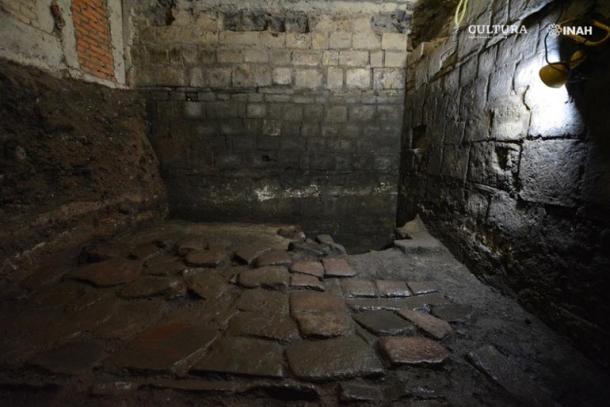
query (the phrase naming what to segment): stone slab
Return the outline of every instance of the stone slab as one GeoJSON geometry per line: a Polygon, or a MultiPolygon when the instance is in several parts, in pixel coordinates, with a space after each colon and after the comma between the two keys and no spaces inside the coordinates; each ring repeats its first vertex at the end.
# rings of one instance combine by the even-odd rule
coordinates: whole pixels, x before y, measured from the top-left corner
{"type": "Polygon", "coordinates": [[[84,342],[69,343],[58,348],[47,351],[37,355],[30,360],[30,364],[53,373],[69,375],[79,375],[89,371],[100,362],[106,355],[103,347],[101,343],[96,341],[82,341],[84,342]]]}
{"type": "Polygon", "coordinates": [[[383,366],[373,350],[360,338],[356,336],[345,336],[326,340],[299,342],[288,347],[286,352],[290,369],[298,379],[313,381],[326,381],[343,379],[361,376],[383,375],[383,366]]]}
{"type": "Polygon", "coordinates": [[[412,365],[429,364],[439,364],[446,360],[449,356],[449,351],[439,343],[430,339],[421,337],[385,337],[380,340],[380,347],[382,352],[393,365],[401,365],[408,364],[412,365]]]}
{"type": "Polygon", "coordinates": [[[275,343],[259,339],[236,337],[227,337],[218,341],[206,356],[194,365],[190,371],[197,374],[210,372],[267,377],[274,377],[279,378],[284,377],[283,364],[283,347],[275,343]]]}
{"type": "Polygon", "coordinates": [[[130,260],[119,258],[113,258],[102,262],[96,263],[81,267],[70,274],[71,278],[90,283],[97,286],[104,287],[124,284],[135,280],[140,274],[142,266],[142,262],[135,260],[130,260]]]}
{"type": "Polygon", "coordinates": [[[146,262],[144,266],[145,266],[144,271],[146,274],[160,276],[165,276],[178,274],[184,271],[186,267],[181,258],[176,257],[167,255],[161,255],[163,256],[158,256],[146,262]]]}
{"type": "Polygon", "coordinates": [[[239,273],[237,281],[242,286],[248,288],[255,288],[260,287],[274,289],[284,289],[288,287],[290,275],[287,269],[281,266],[272,266],[270,267],[265,267],[245,270],[239,273]]]}
{"type": "Polygon", "coordinates": [[[445,305],[438,305],[432,306],[432,314],[448,322],[464,322],[469,320],[473,317],[474,309],[471,305],[457,304],[447,304],[445,305]]]}
{"type": "Polygon", "coordinates": [[[443,320],[426,313],[408,309],[403,309],[398,312],[400,316],[410,321],[436,339],[442,339],[452,333],[453,331],[449,323],[443,320]]]}
{"type": "Polygon", "coordinates": [[[201,355],[217,337],[218,333],[203,326],[195,326],[182,322],[168,322],[148,329],[138,335],[129,343],[125,349],[114,354],[109,358],[109,363],[115,366],[136,371],[145,371],[164,372],[177,371],[201,355]]]}
{"type": "Polygon", "coordinates": [[[305,291],[301,292],[294,292],[290,294],[290,306],[291,314],[294,316],[300,313],[318,313],[333,312],[338,313],[345,312],[347,308],[343,299],[339,297],[329,294],[310,291],[305,291]]]}
{"type": "Polygon", "coordinates": [[[117,243],[103,242],[84,246],[79,257],[80,262],[93,263],[100,262],[114,258],[123,258],[127,256],[129,251],[125,246],[117,243]]]}
{"type": "Polygon", "coordinates": [[[320,278],[324,278],[324,268],[322,264],[318,261],[302,261],[294,263],[291,267],[291,271],[297,273],[308,274],[320,278]]]}
{"type": "Polygon", "coordinates": [[[165,299],[159,298],[152,300],[122,302],[116,312],[106,321],[96,328],[95,335],[104,338],[123,339],[128,339],[155,323],[159,320],[165,311],[166,307],[165,299]]]}
{"type": "Polygon", "coordinates": [[[160,245],[154,242],[140,244],[134,247],[129,250],[129,257],[140,260],[140,261],[144,262],[155,257],[163,254],[164,250],[160,245]]]}
{"type": "Polygon", "coordinates": [[[277,313],[285,315],[289,315],[289,298],[287,294],[280,292],[261,289],[244,290],[237,303],[237,308],[242,311],[250,311],[257,312],[264,315],[274,315],[277,313]]]}
{"type": "Polygon", "coordinates": [[[275,266],[288,266],[293,262],[290,256],[285,250],[270,250],[258,257],[255,261],[256,267],[275,266]]]}
{"type": "Polygon", "coordinates": [[[407,297],[412,295],[405,282],[397,280],[377,280],[376,283],[378,292],[380,296],[385,297],[407,297]]]}
{"type": "Polygon", "coordinates": [[[358,297],[375,297],[377,294],[375,283],[372,281],[357,279],[348,278],[341,281],[342,288],[344,296],[349,298],[358,297]]]}
{"type": "Polygon", "coordinates": [[[248,336],[285,342],[290,342],[299,339],[299,331],[294,320],[287,315],[279,313],[271,316],[266,315],[255,312],[241,312],[231,319],[227,333],[233,336],[248,336]]]}
{"type": "Polygon", "coordinates": [[[145,276],[134,281],[126,285],[117,292],[120,297],[128,299],[152,297],[157,296],[165,296],[169,298],[173,298],[183,296],[186,291],[186,287],[182,279],[150,276],[145,276]]]}
{"type": "Polygon", "coordinates": [[[426,237],[420,237],[413,239],[394,240],[394,246],[400,249],[406,254],[414,254],[432,252],[442,251],[444,248],[442,244],[436,239],[430,236],[426,237]]]}
{"type": "Polygon", "coordinates": [[[357,311],[368,310],[392,310],[397,311],[401,309],[418,309],[430,305],[449,304],[451,302],[438,293],[433,293],[431,294],[427,294],[402,298],[367,298],[347,299],[346,301],[350,308],[357,311]]]}
{"type": "Polygon", "coordinates": [[[414,295],[429,294],[429,293],[438,292],[438,288],[433,282],[423,281],[410,281],[406,283],[414,295]]]}
{"type": "Polygon", "coordinates": [[[375,402],[379,403],[383,398],[383,394],[380,388],[373,386],[349,383],[342,383],[340,386],[340,400],[344,402],[375,402]]]}
{"type": "Polygon", "coordinates": [[[246,264],[251,264],[259,257],[270,250],[272,249],[268,246],[255,243],[239,246],[235,251],[235,257],[240,261],[246,264]]]}
{"type": "Polygon", "coordinates": [[[322,261],[325,271],[325,277],[353,277],[358,273],[348,264],[347,260],[340,258],[323,258],[322,261]]]}
{"type": "Polygon", "coordinates": [[[550,397],[546,391],[535,383],[514,361],[500,353],[493,345],[486,345],[476,350],[469,353],[469,359],[476,367],[487,375],[525,405],[540,407],[558,406],[550,397]]]}
{"type": "Polygon", "coordinates": [[[324,291],[325,288],[321,281],[315,276],[298,273],[291,275],[290,287],[299,289],[310,289],[318,291],[324,291]]]}
{"type": "Polygon", "coordinates": [[[399,335],[414,335],[416,332],[416,328],[414,324],[398,316],[395,312],[382,310],[380,311],[367,311],[355,314],[353,317],[357,322],[371,332],[377,335],[390,335],[394,336],[399,335]]]}
{"type": "Polygon", "coordinates": [[[184,275],[186,284],[189,290],[201,298],[207,300],[213,300],[224,294],[229,288],[229,284],[226,282],[224,277],[220,275],[205,269],[190,269],[184,275]]]}
{"type": "Polygon", "coordinates": [[[299,241],[295,242],[291,242],[289,245],[289,250],[291,251],[307,253],[307,254],[318,257],[323,256],[327,254],[323,245],[310,241],[299,241]]]}
{"type": "Polygon", "coordinates": [[[353,331],[353,325],[351,317],[346,312],[324,312],[322,313],[297,313],[294,317],[298,324],[301,334],[305,337],[310,337],[327,338],[345,335],[353,331]]]}
{"type": "Polygon", "coordinates": [[[185,262],[189,265],[197,267],[203,267],[212,268],[221,267],[227,264],[229,257],[228,253],[224,250],[220,249],[211,249],[209,250],[202,250],[190,251],[185,257],[185,262]]]}
{"type": "Polygon", "coordinates": [[[177,245],[178,254],[182,256],[186,256],[189,252],[194,251],[204,250],[208,248],[208,243],[205,239],[198,237],[190,237],[192,238],[187,238],[179,242],[177,245]]]}

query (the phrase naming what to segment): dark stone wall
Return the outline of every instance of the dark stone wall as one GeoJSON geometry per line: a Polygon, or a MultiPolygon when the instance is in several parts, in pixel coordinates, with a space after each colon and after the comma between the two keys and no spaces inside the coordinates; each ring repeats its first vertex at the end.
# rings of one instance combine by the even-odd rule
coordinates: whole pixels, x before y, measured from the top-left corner
{"type": "MultiPolygon", "coordinates": [[[[298,222],[309,233],[332,233],[354,251],[383,246],[390,241],[395,222],[400,143],[403,116],[408,15],[405,0],[387,5],[361,3],[352,10],[340,10],[330,1],[324,10],[316,10],[300,1],[301,10],[275,10],[267,2],[253,1],[241,8],[210,6],[205,2],[178,5],[171,10],[173,19],[160,24],[153,18],[137,20],[133,52],[133,81],[147,96],[153,129],[152,141],[161,162],[163,174],[168,186],[172,216],[203,221],[298,222]],[[383,11],[395,6],[396,12],[383,11]]],[[[144,7],[137,15],[145,17],[148,9],[144,7]]]]}
{"type": "MultiPolygon", "coordinates": [[[[547,88],[539,79],[538,71],[544,64],[544,38],[548,24],[555,22],[560,12],[563,18],[580,15],[595,6],[593,2],[583,2],[562,7],[552,2],[498,1],[472,9],[467,23],[511,22],[526,25],[528,34],[473,40],[463,28],[457,38],[422,44],[413,54],[415,58],[408,68],[406,119],[398,216],[404,221],[419,212],[442,240],[484,280],[517,297],[521,303],[571,338],[585,351],[600,361],[608,361],[610,338],[610,302],[607,294],[610,287],[610,107],[610,52],[607,47],[598,50],[588,49],[589,59],[577,72],[586,79],[558,89],[547,88]]],[[[549,58],[553,61],[570,54],[576,47],[568,40],[549,40],[549,58]]]]}
{"type": "Polygon", "coordinates": [[[93,238],[107,236],[133,226],[162,217],[167,211],[165,191],[159,172],[159,165],[147,137],[148,129],[145,122],[145,104],[137,94],[72,80],[56,78],[45,72],[0,60],[0,206],[0,276],[4,278],[13,273],[19,273],[46,256],[93,238]]]}

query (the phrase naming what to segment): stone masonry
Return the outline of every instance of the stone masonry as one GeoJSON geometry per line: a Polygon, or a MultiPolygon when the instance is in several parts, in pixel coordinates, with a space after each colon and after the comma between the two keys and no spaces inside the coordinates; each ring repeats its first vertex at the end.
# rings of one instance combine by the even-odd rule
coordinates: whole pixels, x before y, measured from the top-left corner
{"type": "Polygon", "coordinates": [[[152,136],[170,192],[173,214],[198,220],[299,221],[310,231],[329,231],[346,240],[351,227],[368,231],[374,245],[385,243],[394,223],[395,203],[404,99],[407,29],[409,19],[404,1],[378,6],[354,6],[353,10],[338,10],[331,1],[321,13],[299,3],[292,9],[265,9],[263,2],[255,2],[237,11],[229,7],[212,7],[213,2],[179,3],[171,11],[171,24],[154,25],[150,6],[140,14],[150,17],[138,25],[133,51],[134,68],[132,80],[138,87],[148,90],[150,116],[154,127],[152,136]]]}
{"type": "MultiPolygon", "coordinates": [[[[557,89],[546,88],[537,75],[544,63],[544,40],[546,27],[557,19],[561,9],[550,1],[473,2],[462,29],[450,37],[423,43],[409,55],[401,193],[399,197],[399,219],[404,221],[419,212],[437,234],[485,280],[515,295],[521,302],[574,339],[586,352],[593,353],[598,348],[608,350],[610,326],[608,303],[605,299],[610,283],[607,271],[609,267],[610,199],[607,186],[610,181],[607,101],[599,101],[599,95],[607,93],[608,54],[591,57],[592,63],[581,70],[588,80],[557,89]],[[490,24],[524,24],[528,34],[473,39],[466,28],[470,24],[490,24]]],[[[573,51],[573,43],[549,38],[549,59],[554,60],[573,51]]],[[[562,18],[577,16],[592,7],[606,15],[601,3],[590,1],[566,7],[562,18]]]]}

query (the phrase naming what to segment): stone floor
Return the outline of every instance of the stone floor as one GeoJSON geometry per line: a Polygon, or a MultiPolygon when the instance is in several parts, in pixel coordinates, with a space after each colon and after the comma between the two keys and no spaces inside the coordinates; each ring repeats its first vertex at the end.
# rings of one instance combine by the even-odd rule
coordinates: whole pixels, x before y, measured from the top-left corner
{"type": "Polygon", "coordinates": [[[610,396],[606,374],[519,306],[481,283],[417,222],[402,231],[413,238],[396,241],[393,248],[351,256],[327,234],[308,240],[298,228],[287,226],[193,224],[172,222],[105,242],[97,242],[58,257],[18,283],[5,280],[0,287],[0,405],[95,405],[332,406],[338,404],[416,406],[606,406],[610,396]]]}

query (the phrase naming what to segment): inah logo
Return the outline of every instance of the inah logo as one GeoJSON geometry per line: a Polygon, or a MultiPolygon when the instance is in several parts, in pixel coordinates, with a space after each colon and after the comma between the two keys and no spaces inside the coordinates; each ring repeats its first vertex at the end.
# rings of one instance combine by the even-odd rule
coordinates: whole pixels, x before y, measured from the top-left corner
{"type": "Polygon", "coordinates": [[[593,35],[593,26],[564,26],[557,24],[551,24],[549,27],[549,35],[553,37],[558,37],[562,35],[566,36],[571,35],[593,35]]]}

